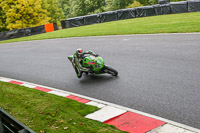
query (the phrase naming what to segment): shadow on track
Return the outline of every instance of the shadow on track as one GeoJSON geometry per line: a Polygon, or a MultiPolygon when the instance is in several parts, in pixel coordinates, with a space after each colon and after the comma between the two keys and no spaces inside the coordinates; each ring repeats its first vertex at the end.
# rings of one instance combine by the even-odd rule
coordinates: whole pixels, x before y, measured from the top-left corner
{"type": "Polygon", "coordinates": [[[97,84],[100,83],[100,84],[113,81],[119,78],[120,77],[115,77],[108,75],[85,75],[85,73],[80,81],[81,84],[91,84],[89,85],[93,84],[97,84]]]}

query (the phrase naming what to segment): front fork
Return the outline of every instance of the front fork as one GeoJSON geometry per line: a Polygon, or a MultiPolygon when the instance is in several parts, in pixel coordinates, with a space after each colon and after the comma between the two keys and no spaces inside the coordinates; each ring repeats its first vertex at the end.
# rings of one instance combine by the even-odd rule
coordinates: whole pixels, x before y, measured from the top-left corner
{"type": "Polygon", "coordinates": [[[81,75],[81,72],[80,71],[77,67],[75,63],[75,61],[73,57],[72,60],[72,65],[78,77],[82,76],[81,75]]]}
{"type": "Polygon", "coordinates": [[[82,75],[81,74],[80,70],[76,67],[75,63],[72,62],[72,65],[75,70],[76,73],[78,77],[82,75]]]}

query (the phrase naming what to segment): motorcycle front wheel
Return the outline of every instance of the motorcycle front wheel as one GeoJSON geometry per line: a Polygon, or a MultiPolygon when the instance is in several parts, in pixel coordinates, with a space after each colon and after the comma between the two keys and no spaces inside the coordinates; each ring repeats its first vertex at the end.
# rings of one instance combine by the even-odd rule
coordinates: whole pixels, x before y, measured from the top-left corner
{"type": "Polygon", "coordinates": [[[117,76],[118,74],[118,72],[114,69],[110,67],[105,65],[104,67],[104,71],[107,73],[112,75],[113,76],[117,76]]]}
{"type": "Polygon", "coordinates": [[[77,67],[73,65],[72,66],[74,67],[77,77],[80,78],[82,77],[82,72],[83,74],[82,70],[79,74],[77,67]]]}

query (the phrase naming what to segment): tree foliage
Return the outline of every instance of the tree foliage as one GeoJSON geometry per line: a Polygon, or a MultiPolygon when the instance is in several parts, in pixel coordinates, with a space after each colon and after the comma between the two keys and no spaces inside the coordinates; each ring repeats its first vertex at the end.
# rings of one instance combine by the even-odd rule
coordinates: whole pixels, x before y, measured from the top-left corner
{"type": "Polygon", "coordinates": [[[94,13],[94,11],[100,8],[105,5],[105,0],[59,0],[59,3],[62,8],[66,18],[72,17],[85,15],[89,14],[94,13]]]}
{"type": "Polygon", "coordinates": [[[107,11],[115,10],[124,8],[130,4],[133,3],[133,0],[59,0],[59,4],[61,8],[62,8],[66,18],[68,18],[72,17],[85,15],[107,11]]]}
{"type": "Polygon", "coordinates": [[[142,7],[143,5],[139,2],[135,0],[131,5],[127,6],[127,8],[133,8],[138,7],[142,7]]]}
{"type": "Polygon", "coordinates": [[[112,7],[113,5],[112,9],[117,10],[115,9],[120,9],[124,8],[130,4],[133,3],[133,0],[113,0],[112,3],[112,7]]]}
{"type": "Polygon", "coordinates": [[[47,13],[47,11],[41,8],[41,0],[0,0],[0,8],[2,9],[1,14],[3,14],[4,15],[0,17],[3,17],[3,26],[7,26],[5,27],[10,30],[14,29],[18,29],[22,28],[31,27],[42,25],[48,23],[48,21],[51,19],[46,15],[47,13]]]}
{"type": "Polygon", "coordinates": [[[6,26],[7,28],[6,22],[6,18],[5,11],[4,13],[1,7],[0,8],[0,31],[7,31],[7,29],[6,26]]]}
{"type": "Polygon", "coordinates": [[[170,2],[174,2],[183,1],[187,1],[185,0],[170,0],[170,2]]]}
{"type": "Polygon", "coordinates": [[[42,0],[42,8],[46,10],[47,10],[47,16],[51,18],[49,21],[49,22],[54,23],[59,23],[61,19],[65,18],[64,17],[64,14],[62,8],[59,7],[58,2],[57,0],[42,0]]]}
{"type": "Polygon", "coordinates": [[[104,11],[110,11],[119,9],[123,9],[127,7],[125,6],[127,6],[132,3],[133,3],[133,0],[105,0],[106,5],[104,7],[104,11]]]}

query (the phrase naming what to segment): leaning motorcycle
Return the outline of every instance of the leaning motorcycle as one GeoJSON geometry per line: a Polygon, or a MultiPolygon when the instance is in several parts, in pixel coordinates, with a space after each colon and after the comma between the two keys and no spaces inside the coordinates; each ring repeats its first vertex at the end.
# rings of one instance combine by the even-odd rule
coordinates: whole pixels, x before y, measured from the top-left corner
{"type": "MultiPolygon", "coordinates": [[[[93,74],[106,74],[104,73],[111,74],[113,76],[117,76],[118,74],[118,72],[114,69],[106,65],[105,64],[103,58],[98,56],[99,57],[92,56],[94,55],[87,54],[85,55],[84,56],[81,62],[80,62],[83,67],[91,69],[93,71],[87,72],[83,72],[86,74],[90,73],[93,74]]],[[[71,62],[75,70],[77,71],[77,68],[74,67],[76,66],[74,66],[72,61],[73,59],[73,55],[69,55],[71,56],[68,56],[69,61],[71,62]]],[[[78,76],[78,78],[82,78],[80,77],[78,76]]]]}

